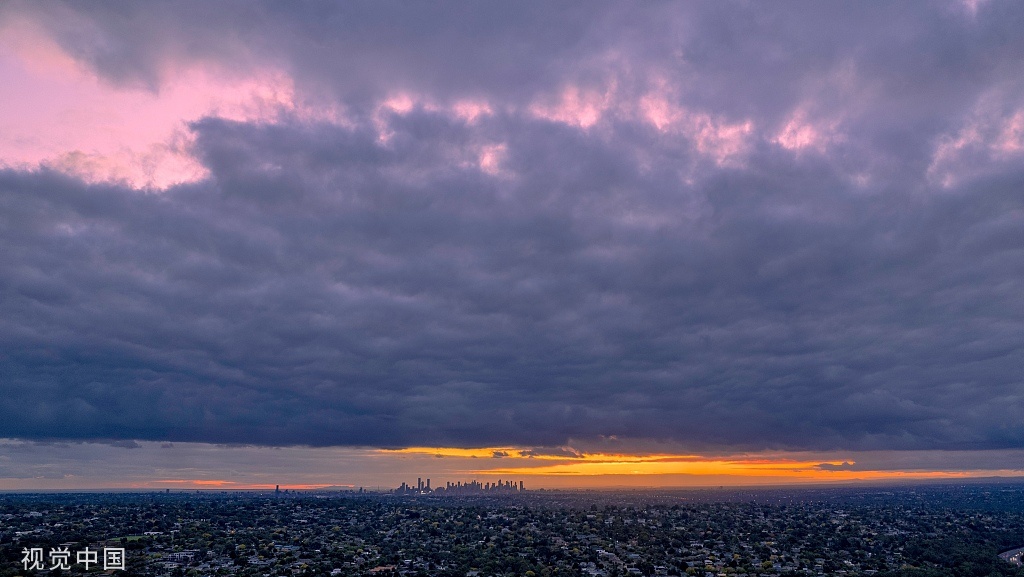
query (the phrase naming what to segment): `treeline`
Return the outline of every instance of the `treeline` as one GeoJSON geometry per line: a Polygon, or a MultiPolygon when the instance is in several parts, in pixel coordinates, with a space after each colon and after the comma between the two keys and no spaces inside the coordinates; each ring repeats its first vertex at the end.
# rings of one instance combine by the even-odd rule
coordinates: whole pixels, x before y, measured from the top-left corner
{"type": "MultiPolygon", "coordinates": [[[[998,556],[999,552],[1013,547],[1009,540],[1014,536],[1002,535],[988,539],[976,533],[966,533],[960,536],[940,536],[932,538],[914,537],[908,540],[903,552],[906,562],[905,566],[897,571],[879,575],[879,577],[1024,577],[1024,569],[1007,562],[998,556]]],[[[1024,539],[1024,534],[1017,534],[1016,539],[1024,539]]]]}

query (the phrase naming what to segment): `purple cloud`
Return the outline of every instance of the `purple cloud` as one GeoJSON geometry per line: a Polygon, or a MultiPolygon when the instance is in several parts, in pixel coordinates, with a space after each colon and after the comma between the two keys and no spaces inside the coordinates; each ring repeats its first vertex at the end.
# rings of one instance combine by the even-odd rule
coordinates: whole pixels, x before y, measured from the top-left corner
{"type": "Polygon", "coordinates": [[[90,183],[48,168],[0,170],[0,436],[33,439],[117,439],[325,445],[553,446],[605,436],[667,440],[696,449],[988,449],[1024,447],[1020,287],[1024,120],[1019,7],[1009,4],[863,6],[809,4],[787,10],[727,5],[559,8],[537,3],[515,13],[474,3],[461,18],[434,7],[402,11],[374,3],[315,8],[247,4],[67,5],[89,34],[61,27],[54,8],[26,5],[6,9],[41,23],[64,49],[113,84],[161,86],[169,62],[207,61],[242,70],[269,62],[288,71],[302,95],[329,102],[341,118],[315,118],[291,110],[261,121],[208,116],[190,123],[190,152],[209,176],[153,194],[117,184],[90,183]]]}

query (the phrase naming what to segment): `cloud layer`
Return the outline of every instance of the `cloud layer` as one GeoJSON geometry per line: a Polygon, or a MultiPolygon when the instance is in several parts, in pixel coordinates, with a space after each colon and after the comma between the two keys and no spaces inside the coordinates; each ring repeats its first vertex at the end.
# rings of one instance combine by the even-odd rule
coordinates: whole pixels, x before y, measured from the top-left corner
{"type": "Polygon", "coordinates": [[[1024,159],[1024,10],[1012,3],[877,6],[809,4],[788,11],[758,6],[592,5],[563,12],[543,3],[512,11],[481,4],[453,4],[444,10],[355,3],[329,7],[105,3],[100,5],[10,5],[1,17],[32,22],[112,86],[158,88],[178,71],[199,65],[242,75],[275,69],[291,77],[298,99],[257,120],[213,115],[191,120],[189,152],[209,176],[159,191],[82,180],[53,168],[0,170],[0,437],[99,438],[280,444],[399,446],[561,446],[569,439],[656,439],[699,450],[986,449],[1023,447],[1024,159]]]}

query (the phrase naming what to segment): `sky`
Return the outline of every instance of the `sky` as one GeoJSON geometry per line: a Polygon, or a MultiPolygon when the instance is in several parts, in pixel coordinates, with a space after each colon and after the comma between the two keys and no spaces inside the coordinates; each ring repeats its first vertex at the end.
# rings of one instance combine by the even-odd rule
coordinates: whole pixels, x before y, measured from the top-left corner
{"type": "Polygon", "coordinates": [[[552,3],[6,2],[0,5],[0,416],[0,489],[392,486],[416,480],[525,479],[527,487],[686,486],[877,481],[1024,475],[1024,21],[1021,3],[980,0],[883,4],[826,2],[552,3]]]}

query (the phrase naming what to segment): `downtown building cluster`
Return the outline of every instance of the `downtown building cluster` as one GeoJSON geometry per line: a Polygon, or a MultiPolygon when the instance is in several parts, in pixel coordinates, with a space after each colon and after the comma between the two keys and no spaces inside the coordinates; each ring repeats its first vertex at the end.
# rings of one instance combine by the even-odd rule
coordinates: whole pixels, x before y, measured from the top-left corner
{"type": "Polygon", "coordinates": [[[509,494],[527,491],[523,481],[499,480],[495,482],[480,482],[475,480],[464,483],[460,481],[455,483],[449,482],[440,487],[431,487],[431,479],[418,478],[416,486],[412,486],[404,482],[391,492],[396,495],[422,495],[426,494],[449,495],[509,494]]]}

